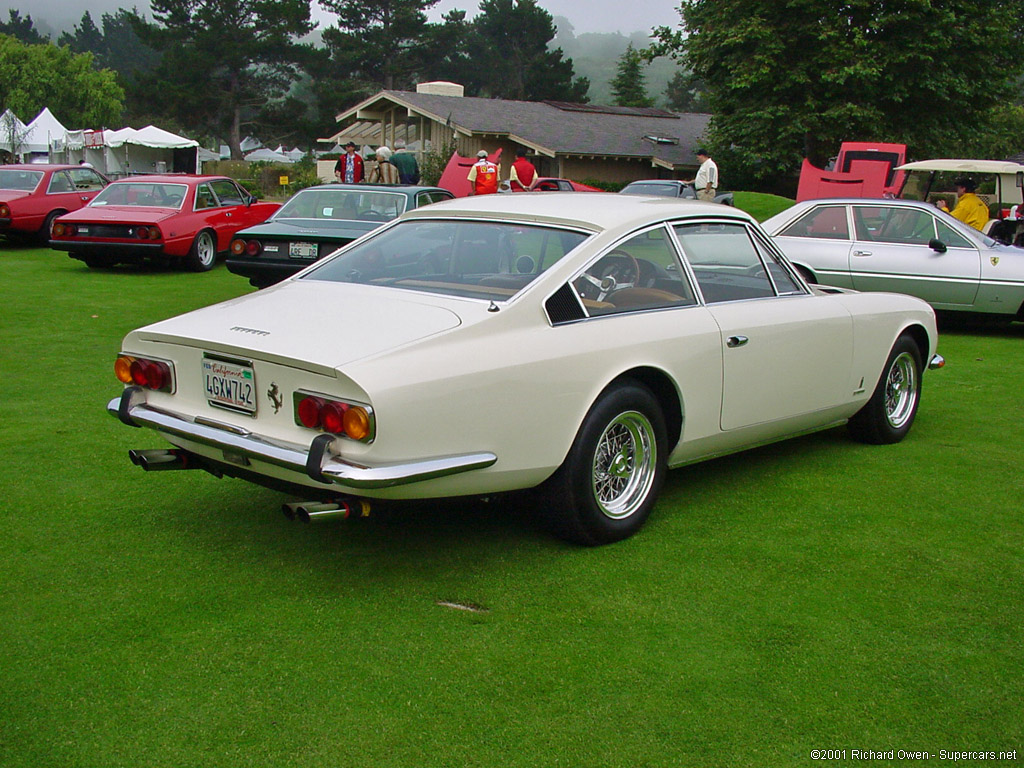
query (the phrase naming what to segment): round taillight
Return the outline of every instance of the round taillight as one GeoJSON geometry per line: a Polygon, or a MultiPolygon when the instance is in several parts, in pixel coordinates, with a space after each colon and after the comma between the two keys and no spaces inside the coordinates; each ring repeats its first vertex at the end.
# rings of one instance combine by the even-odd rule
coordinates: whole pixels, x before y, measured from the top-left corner
{"type": "Polygon", "coordinates": [[[64,235],[65,225],[56,221],[53,225],[51,232],[54,237],[59,237],[64,235]]]}
{"type": "Polygon", "coordinates": [[[8,205],[4,204],[0,204],[0,218],[10,218],[10,209],[8,205]]]}
{"type": "Polygon", "coordinates": [[[146,386],[151,389],[158,390],[165,388],[169,384],[170,376],[170,372],[168,366],[163,363],[150,361],[145,371],[146,379],[146,386]]]}
{"type": "Polygon", "coordinates": [[[77,227],[72,224],[64,224],[64,236],[75,236],[77,233],[77,227]]]}
{"type": "Polygon", "coordinates": [[[129,370],[132,382],[140,386],[145,386],[147,381],[146,373],[147,361],[141,360],[133,360],[130,364],[129,370]]]}
{"type": "Polygon", "coordinates": [[[135,359],[125,356],[121,356],[116,359],[114,366],[114,370],[116,378],[123,383],[132,383],[133,379],[130,368],[135,359]]]}
{"type": "Polygon", "coordinates": [[[365,409],[361,407],[355,406],[347,409],[344,415],[343,423],[345,435],[355,440],[362,440],[369,436],[370,430],[370,422],[369,415],[365,409]]]}
{"type": "Polygon", "coordinates": [[[154,227],[149,227],[149,239],[157,240],[161,238],[161,234],[158,227],[152,226],[154,227]]]}
{"type": "Polygon", "coordinates": [[[345,415],[348,409],[346,405],[334,402],[329,402],[323,408],[321,414],[322,426],[325,431],[335,434],[340,434],[344,432],[345,415]]]}
{"type": "Polygon", "coordinates": [[[260,254],[262,250],[262,247],[260,242],[256,240],[250,240],[245,243],[245,253],[249,256],[254,257],[260,254]]]}
{"type": "Polygon", "coordinates": [[[312,397],[306,397],[298,403],[297,413],[300,423],[309,428],[315,428],[319,427],[321,418],[321,412],[324,406],[324,402],[320,398],[312,397]]]}
{"type": "Polygon", "coordinates": [[[135,232],[135,236],[140,239],[149,239],[149,228],[145,226],[141,226],[136,228],[135,232]]]}
{"type": "Polygon", "coordinates": [[[230,250],[231,254],[236,256],[242,254],[246,249],[246,245],[245,241],[238,239],[233,239],[230,245],[230,250]]]}

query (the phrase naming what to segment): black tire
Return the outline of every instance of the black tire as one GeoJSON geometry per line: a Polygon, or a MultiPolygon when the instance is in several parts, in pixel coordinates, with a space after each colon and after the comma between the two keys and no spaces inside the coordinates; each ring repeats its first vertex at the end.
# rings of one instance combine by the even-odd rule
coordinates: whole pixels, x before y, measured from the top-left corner
{"type": "Polygon", "coordinates": [[[44,221],[43,225],[39,231],[37,237],[41,244],[48,245],[51,238],[52,225],[59,216],[63,215],[67,212],[62,210],[57,210],[49,213],[44,221]]]}
{"type": "Polygon", "coordinates": [[[594,546],[622,540],[636,533],[647,520],[662,487],[667,469],[667,442],[665,422],[661,406],[649,389],[634,381],[626,380],[608,388],[590,409],[563,464],[542,488],[545,517],[552,532],[564,540],[587,546],[594,546]]]}
{"type": "Polygon", "coordinates": [[[209,230],[202,230],[197,235],[185,260],[185,265],[190,271],[199,272],[208,271],[214,267],[217,259],[216,238],[213,232],[209,230]]]}
{"type": "Polygon", "coordinates": [[[889,444],[901,441],[908,433],[913,423],[920,403],[922,380],[922,353],[915,341],[906,334],[898,338],[891,351],[871,398],[860,411],[851,418],[848,424],[848,430],[853,439],[872,444],[889,444]]]}

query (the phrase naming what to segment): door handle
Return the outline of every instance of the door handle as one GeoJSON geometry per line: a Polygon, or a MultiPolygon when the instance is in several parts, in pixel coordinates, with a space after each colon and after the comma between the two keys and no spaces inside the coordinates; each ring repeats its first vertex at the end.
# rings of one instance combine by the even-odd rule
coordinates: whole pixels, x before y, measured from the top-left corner
{"type": "Polygon", "coordinates": [[[742,336],[731,336],[727,338],[726,345],[730,348],[736,348],[740,347],[744,345],[749,341],[748,337],[742,336]]]}
{"type": "Polygon", "coordinates": [[[852,255],[855,257],[868,257],[872,255],[872,251],[858,250],[853,250],[852,255]]]}

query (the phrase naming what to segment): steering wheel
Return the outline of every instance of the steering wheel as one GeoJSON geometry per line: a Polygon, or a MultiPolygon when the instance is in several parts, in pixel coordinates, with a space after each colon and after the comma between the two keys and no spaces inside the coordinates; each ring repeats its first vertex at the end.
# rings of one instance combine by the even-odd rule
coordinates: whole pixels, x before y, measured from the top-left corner
{"type": "Polygon", "coordinates": [[[592,268],[581,276],[598,290],[596,301],[603,301],[608,295],[617,290],[634,287],[639,280],[641,272],[637,260],[630,254],[620,249],[615,249],[598,260],[592,268]]]}

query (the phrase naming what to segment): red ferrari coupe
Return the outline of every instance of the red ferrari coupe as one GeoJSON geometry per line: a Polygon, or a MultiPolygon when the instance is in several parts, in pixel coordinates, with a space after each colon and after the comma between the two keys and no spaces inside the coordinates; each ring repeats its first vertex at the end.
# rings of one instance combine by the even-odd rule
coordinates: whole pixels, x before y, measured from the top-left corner
{"type": "Polygon", "coordinates": [[[90,267],[105,267],[121,262],[139,262],[148,259],[182,266],[194,271],[207,271],[215,265],[218,254],[226,252],[234,235],[240,230],[262,222],[280,207],[277,203],[259,202],[233,180],[225,177],[170,174],[133,177],[112,182],[85,208],[61,217],[54,223],[50,244],[52,248],[68,251],[70,257],[82,260],[90,267]]]}
{"type": "Polygon", "coordinates": [[[57,217],[68,212],[78,210],[92,200],[110,181],[92,168],[76,165],[38,164],[0,166],[0,233],[12,240],[26,240],[37,238],[45,242],[49,241],[51,225],[57,217]]]}

